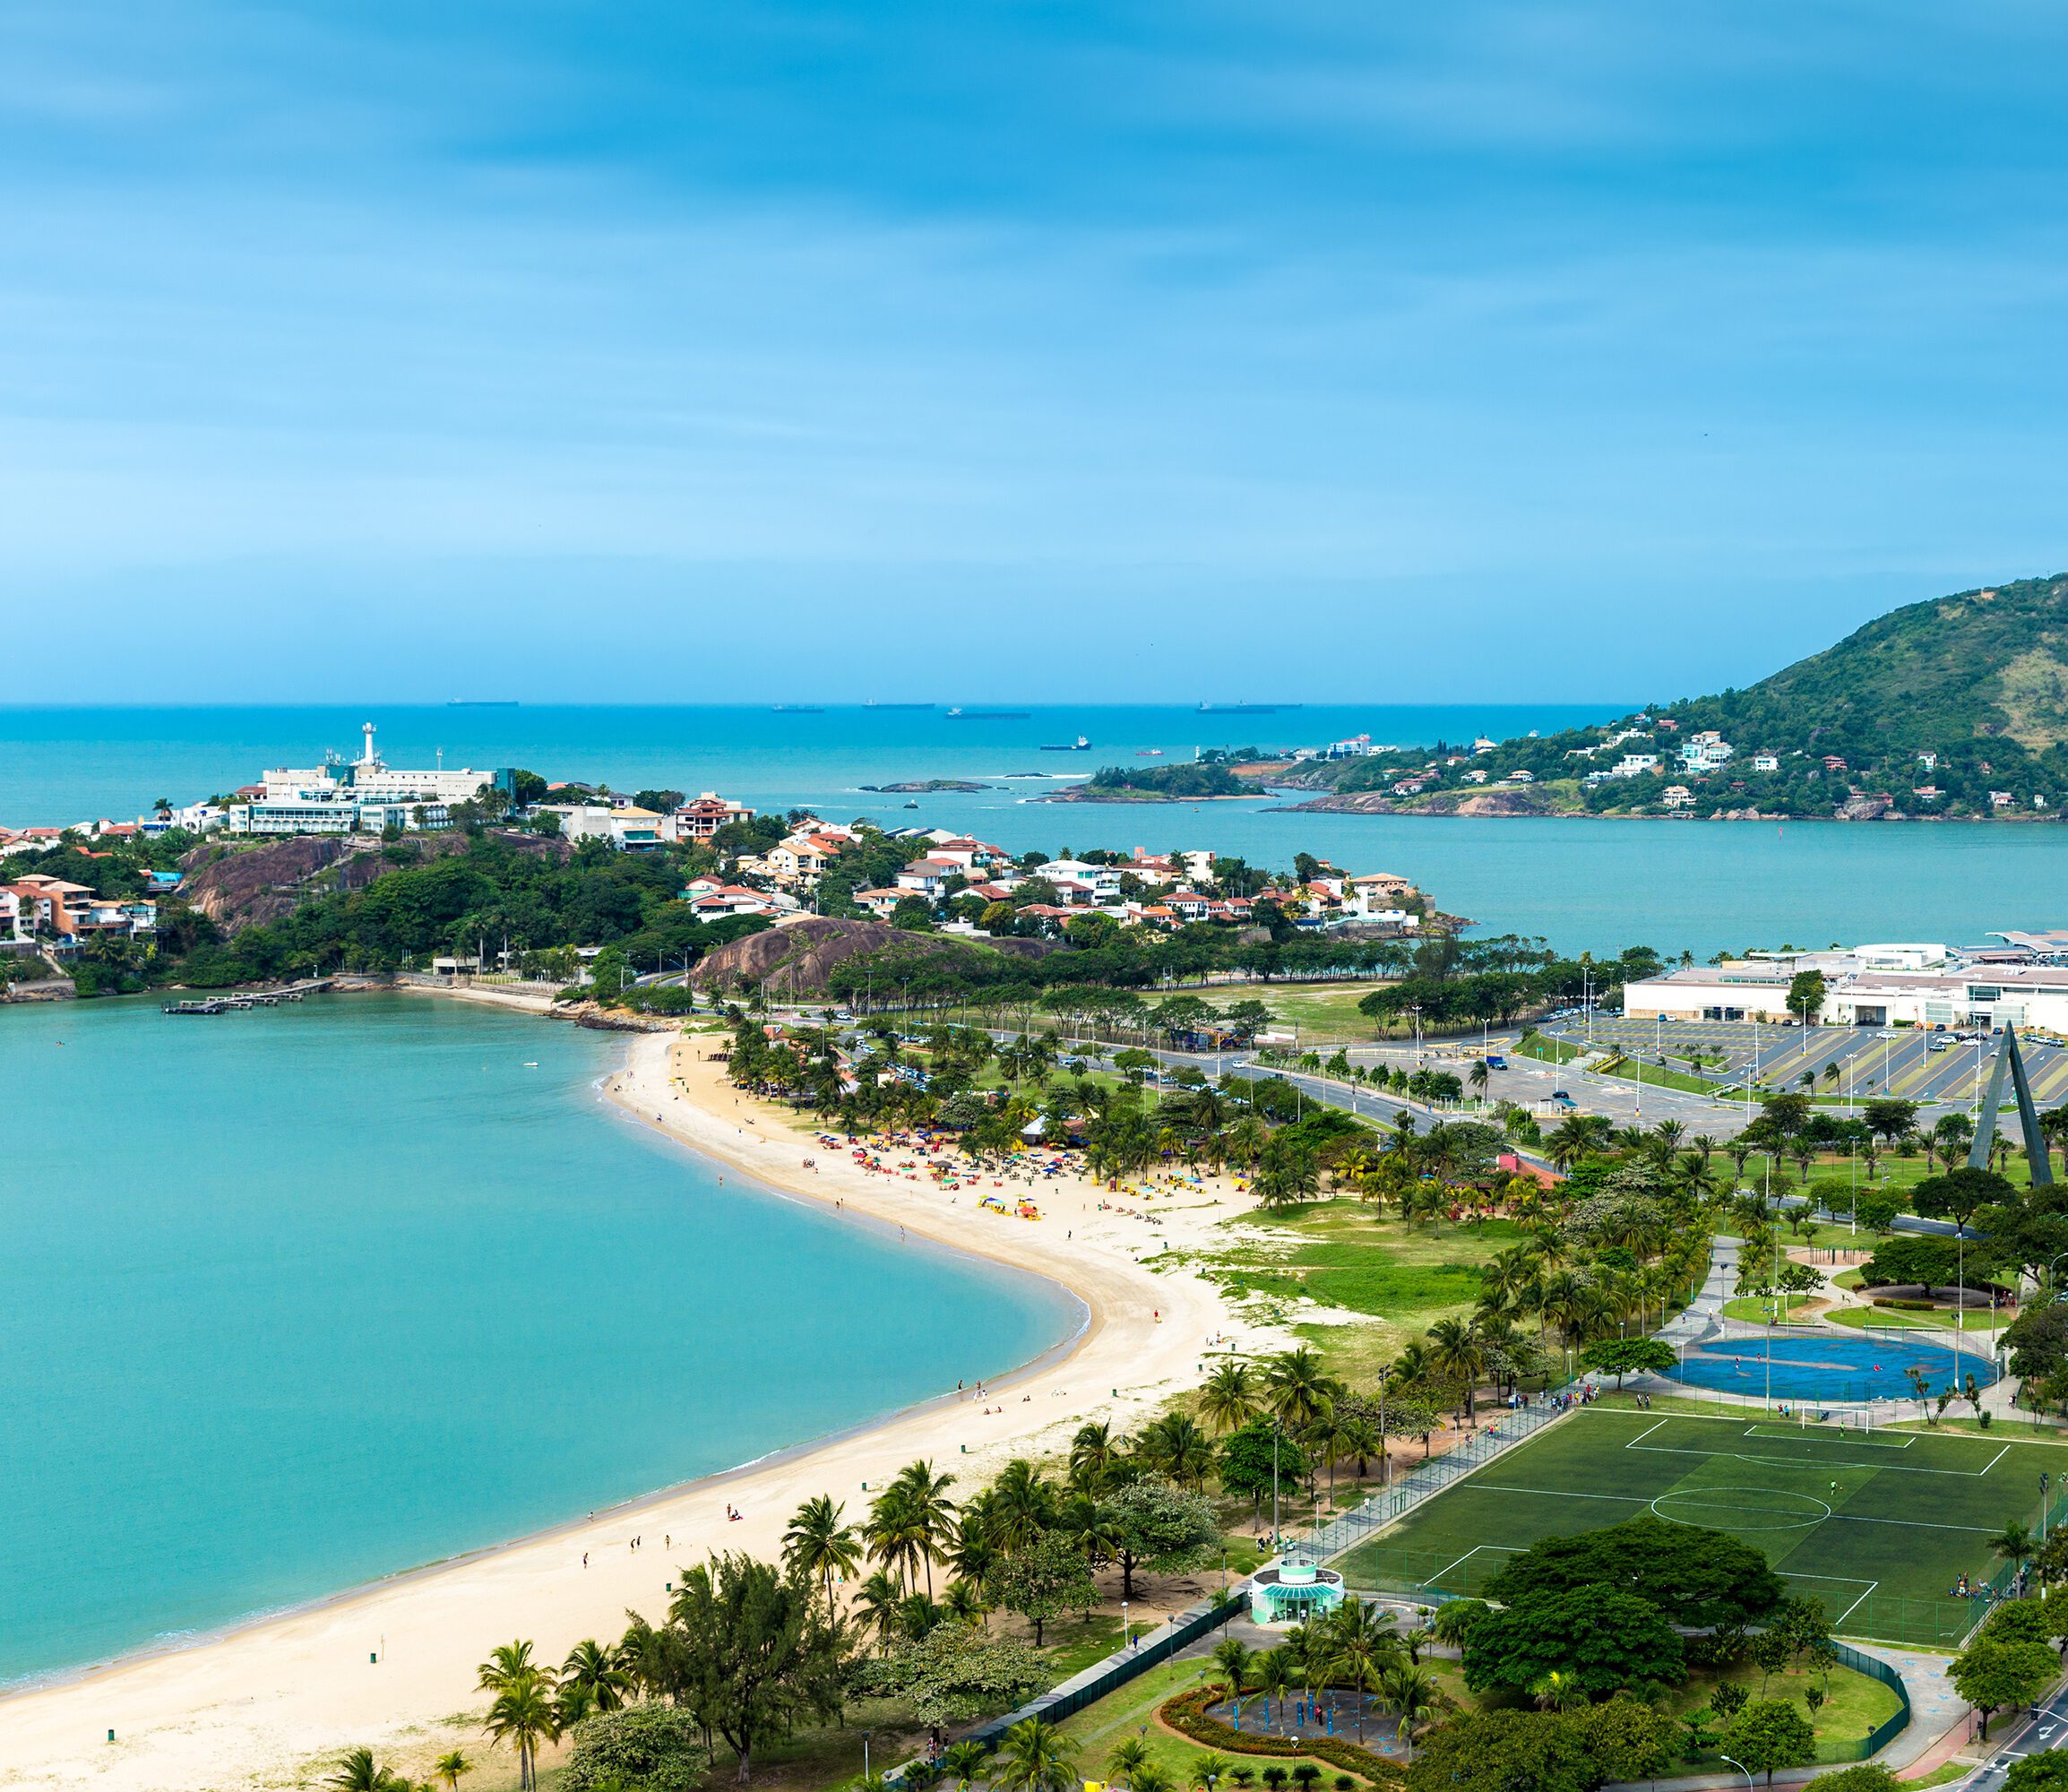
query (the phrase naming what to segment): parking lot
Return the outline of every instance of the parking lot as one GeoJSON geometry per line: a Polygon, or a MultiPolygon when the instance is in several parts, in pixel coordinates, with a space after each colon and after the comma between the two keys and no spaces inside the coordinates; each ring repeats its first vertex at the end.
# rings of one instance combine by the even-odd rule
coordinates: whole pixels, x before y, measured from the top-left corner
{"type": "MultiPolygon", "coordinates": [[[[1932,1038],[1952,1039],[1917,1029],[1886,1030],[1823,1026],[1808,1029],[1746,1022],[1627,1021],[1597,1015],[1590,1030],[1596,1045],[1618,1044],[1652,1064],[1663,1052],[1671,1069],[1688,1072],[1687,1055],[1699,1050],[1709,1055],[1699,1073],[1712,1081],[1739,1084],[1750,1073],[1760,1088],[1805,1090],[1804,1073],[1813,1077],[1815,1093],[1862,1101],[1887,1096],[1932,1106],[1972,1104],[1978,1074],[1986,1080],[1998,1039],[1955,1041],[1940,1051],[1930,1050],[1932,1038]]],[[[2068,1051],[2046,1040],[2020,1037],[2036,1103],[2044,1107],[2068,1098],[2068,1051]]],[[[1589,1030],[1583,1020],[1571,1020],[1545,1025],[1545,1033],[1573,1043],[1584,1043],[1589,1030]]]]}

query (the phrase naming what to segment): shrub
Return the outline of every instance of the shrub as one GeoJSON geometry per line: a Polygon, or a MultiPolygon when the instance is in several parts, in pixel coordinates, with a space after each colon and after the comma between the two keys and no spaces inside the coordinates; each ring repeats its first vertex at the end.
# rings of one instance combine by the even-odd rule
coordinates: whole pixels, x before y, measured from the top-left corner
{"type": "Polygon", "coordinates": [[[614,1779],[648,1792],[695,1792],[711,1763],[699,1729],[687,1712],[675,1706],[657,1702],[633,1706],[588,1718],[575,1727],[569,1759],[559,1783],[563,1792],[590,1792],[614,1779]]]}

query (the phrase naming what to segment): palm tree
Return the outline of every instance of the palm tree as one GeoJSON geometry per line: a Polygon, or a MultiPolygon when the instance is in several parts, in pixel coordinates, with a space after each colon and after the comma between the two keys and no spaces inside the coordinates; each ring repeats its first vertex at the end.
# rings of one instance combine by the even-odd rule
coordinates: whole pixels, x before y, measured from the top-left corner
{"type": "Polygon", "coordinates": [[[1028,1718],[1007,1730],[1000,1744],[991,1782],[996,1792],[1075,1792],[1077,1745],[1056,1727],[1038,1718],[1028,1718]]]}
{"type": "Polygon", "coordinates": [[[1071,1482],[1092,1493],[1102,1490],[1115,1466],[1120,1461],[1124,1439],[1116,1435],[1109,1422],[1090,1422],[1080,1426],[1073,1440],[1071,1450],[1071,1482]]]}
{"type": "Polygon", "coordinates": [[[1133,1789],[1136,1785],[1136,1775],[1150,1763],[1150,1756],[1145,1741],[1138,1737],[1128,1737],[1115,1745],[1107,1756],[1106,1770],[1109,1779],[1116,1779],[1133,1789]]]}
{"type": "Polygon", "coordinates": [[[990,1487],[991,1542],[1007,1555],[1025,1547],[1053,1521],[1056,1507],[1056,1487],[1024,1458],[1010,1461],[990,1487]]]}
{"type": "Polygon", "coordinates": [[[1173,1775],[1151,1760],[1135,1770],[1130,1779],[1130,1792],[1180,1792],[1173,1775]]]}
{"type": "Polygon", "coordinates": [[[989,1752],[979,1743],[965,1740],[951,1745],[943,1753],[940,1763],[944,1772],[957,1781],[965,1792],[986,1768],[989,1752]]]}
{"type": "Polygon", "coordinates": [[[496,1694],[485,1718],[485,1728],[494,1741],[512,1743],[518,1753],[521,1792],[534,1792],[537,1786],[536,1754],[539,1743],[556,1739],[562,1730],[552,1696],[551,1678],[541,1670],[534,1670],[530,1677],[515,1680],[496,1694]]]}
{"type": "MultiPolygon", "coordinates": [[[[1383,1689],[1384,1673],[1398,1662],[1400,1649],[1393,1614],[1383,1611],[1374,1604],[1353,1598],[1337,1609],[1330,1623],[1328,1671],[1332,1677],[1345,1681],[1356,1693],[1375,1693],[1383,1689]]],[[[1358,1739],[1364,1741],[1365,1700],[1358,1698],[1358,1739]]]]}
{"type": "Polygon", "coordinates": [[[1469,1074],[1469,1080],[1476,1097],[1484,1101],[1491,1073],[1484,1059],[1474,1061],[1469,1074]]]}
{"type": "Polygon", "coordinates": [[[1542,1710],[1569,1710],[1586,1702],[1588,1696],[1575,1675],[1558,1670],[1550,1670],[1531,1684],[1529,1691],[1542,1710]]]}
{"type": "Polygon", "coordinates": [[[1183,1413],[1169,1413],[1145,1427],[1138,1441],[1137,1453],[1143,1460],[1182,1486],[1202,1486],[1212,1472],[1214,1459],[1211,1442],[1194,1419],[1183,1413]]]}
{"type": "Polygon", "coordinates": [[[1265,1698],[1266,1722],[1271,1721],[1271,1702],[1273,1697],[1281,1697],[1296,1681],[1297,1675],[1290,1650],[1282,1647],[1264,1652],[1254,1658],[1253,1672],[1257,1687],[1265,1698]]]}
{"type": "Polygon", "coordinates": [[[844,1506],[823,1495],[811,1498],[799,1507],[783,1538],[783,1561],[788,1569],[821,1580],[829,1617],[833,1610],[832,1579],[836,1571],[843,1580],[857,1570],[861,1561],[861,1546],[854,1528],[844,1522],[844,1506]]]}
{"type": "Polygon", "coordinates": [[[980,1584],[965,1577],[957,1577],[945,1589],[942,1602],[942,1610],[950,1619],[965,1624],[978,1624],[982,1622],[990,1608],[980,1584]]]}
{"type": "Polygon", "coordinates": [[[1237,1430],[1258,1416],[1262,1409],[1251,1366],[1241,1361],[1228,1361],[1218,1366],[1202,1389],[1199,1400],[1201,1416],[1215,1434],[1226,1434],[1237,1430]]]}
{"type": "Polygon", "coordinates": [[[855,1612],[865,1628],[874,1631],[879,1648],[886,1650],[897,1634],[903,1590],[886,1571],[878,1569],[861,1582],[856,1592],[855,1612]]]}
{"type": "Polygon", "coordinates": [[[1272,1357],[1263,1369],[1262,1391],[1269,1410],[1291,1429],[1303,1429],[1332,1406],[1336,1388],[1331,1378],[1323,1374],[1320,1357],[1310,1347],[1301,1346],[1272,1357]]]}
{"type": "Polygon", "coordinates": [[[471,1770],[473,1764],[460,1749],[452,1749],[443,1755],[435,1762],[434,1770],[436,1778],[444,1781],[448,1792],[456,1792],[460,1778],[471,1770]]]}
{"type": "Polygon", "coordinates": [[[1254,1651],[1238,1639],[1230,1637],[1217,1645],[1212,1652],[1212,1658],[1227,1679],[1229,1698],[1240,1698],[1245,1688],[1254,1651]]]}
{"type": "Polygon", "coordinates": [[[407,1781],[377,1762],[369,1748],[362,1746],[351,1749],[340,1757],[338,1770],[323,1783],[341,1792],[407,1792],[407,1781]]]}
{"type": "Polygon", "coordinates": [[[1988,1542],[1991,1550],[1999,1558],[2012,1564],[2014,1569],[2019,1568],[2037,1553],[2037,1544],[2022,1522],[2012,1522],[1988,1542]]]}
{"type": "Polygon", "coordinates": [[[1382,1684],[1382,1697],[1399,1719],[1399,1732],[1411,1763],[1415,1731],[1438,1706],[1443,1695],[1433,1669],[1424,1662],[1400,1661],[1386,1671],[1382,1684]]]}
{"type": "Polygon", "coordinates": [[[1217,1752],[1209,1751],[1197,1758],[1193,1766],[1192,1785],[1199,1792],[1213,1792],[1218,1782],[1227,1775],[1232,1763],[1227,1756],[1217,1752]]]}
{"type": "Polygon", "coordinates": [[[1428,1330],[1434,1361],[1442,1372],[1457,1376],[1464,1384],[1465,1415],[1469,1424],[1474,1417],[1477,1385],[1486,1366],[1486,1350],[1475,1322],[1452,1316],[1440,1320],[1428,1330]]]}
{"type": "Polygon", "coordinates": [[[578,1687],[584,1690],[596,1711],[611,1711],[625,1704],[633,1681],[618,1649],[600,1644],[591,1638],[578,1642],[567,1656],[561,1670],[561,1688],[578,1687]]]}

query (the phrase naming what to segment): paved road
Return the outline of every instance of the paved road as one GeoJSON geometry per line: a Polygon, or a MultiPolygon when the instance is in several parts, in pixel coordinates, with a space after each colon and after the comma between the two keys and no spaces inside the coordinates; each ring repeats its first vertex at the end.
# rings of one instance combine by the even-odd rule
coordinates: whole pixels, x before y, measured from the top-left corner
{"type": "Polygon", "coordinates": [[[2068,1687],[2064,1687],[2039,1707],[2031,1722],[1961,1783],[1968,1792],[1998,1792],[2013,1763],[2027,1755],[2055,1750],[2068,1743],[2068,1687]]]}

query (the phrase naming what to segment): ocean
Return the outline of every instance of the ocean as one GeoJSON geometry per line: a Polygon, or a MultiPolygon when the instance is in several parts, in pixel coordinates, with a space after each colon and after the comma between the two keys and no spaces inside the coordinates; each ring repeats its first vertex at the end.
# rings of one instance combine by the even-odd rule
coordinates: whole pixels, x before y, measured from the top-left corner
{"type": "Polygon", "coordinates": [[[422,998],[374,995],[203,1020],[168,1019],[148,999],[15,1008],[0,1014],[0,1070],[12,1115],[0,1201],[0,1682],[43,1675],[192,1634],[502,1540],[859,1423],[1033,1358],[1076,1332],[1082,1307],[1056,1285],[745,1187],[621,1116],[595,1089],[622,1042],[561,1024],[422,998]]]}
{"type": "Polygon", "coordinates": [[[1054,806],[1033,800],[1045,789],[1159,747],[1164,764],[1206,746],[1320,745],[1360,734],[1402,745],[1549,730],[1615,714],[1619,705],[1329,706],[1241,715],[1176,707],[1039,707],[1007,720],[951,719],[946,708],[558,707],[29,709],[0,710],[0,821],[16,825],[136,815],[161,795],[180,802],[237,787],[270,765],[314,765],[325,747],[356,755],[364,720],[378,723],[380,749],[392,764],[512,765],[624,788],[713,789],[766,809],[813,808],[833,819],[956,827],[1017,850],[1196,845],[1280,868],[1303,849],[1353,871],[1391,870],[1413,877],[1442,907],[1489,930],[1543,936],[1565,952],[1613,952],[1637,943],[1699,957],[1749,946],[1902,939],[1980,943],[1991,930],[2067,925],[2068,831],[2048,824],[1724,823],[1659,820],[1469,820],[1293,814],[1271,797],[1176,806],[1054,806]],[[988,786],[975,793],[883,796],[862,786],[934,778],[964,779],[988,786]],[[1093,744],[1085,753],[1042,752],[1082,734],[1093,744]]]}

